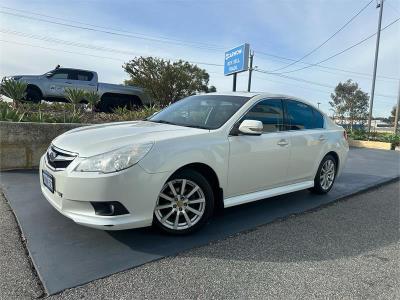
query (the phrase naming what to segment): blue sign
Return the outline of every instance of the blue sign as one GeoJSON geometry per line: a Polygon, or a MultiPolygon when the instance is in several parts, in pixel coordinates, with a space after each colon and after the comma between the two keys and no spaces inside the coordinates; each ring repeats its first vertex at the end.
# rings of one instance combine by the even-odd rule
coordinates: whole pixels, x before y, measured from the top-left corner
{"type": "Polygon", "coordinates": [[[224,75],[230,75],[234,73],[242,72],[248,70],[249,54],[249,48],[250,50],[249,44],[246,43],[242,45],[225,52],[224,73],[224,75]]]}

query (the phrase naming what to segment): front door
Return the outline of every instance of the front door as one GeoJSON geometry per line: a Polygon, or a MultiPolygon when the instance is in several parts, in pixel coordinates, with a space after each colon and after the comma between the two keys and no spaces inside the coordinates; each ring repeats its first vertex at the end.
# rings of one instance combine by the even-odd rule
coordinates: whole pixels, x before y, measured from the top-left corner
{"type": "Polygon", "coordinates": [[[253,120],[258,120],[262,122],[264,126],[264,133],[258,136],[241,135],[235,136],[229,136],[230,149],[228,179],[228,190],[225,197],[230,197],[263,190],[283,185],[287,182],[286,181],[290,151],[290,143],[287,132],[283,130],[283,108],[281,99],[266,99],[255,104],[249,111],[239,122],[241,122],[246,119],[253,120]]]}
{"type": "Polygon", "coordinates": [[[49,78],[48,76],[47,85],[48,96],[53,97],[63,97],[65,88],[72,88],[72,81],[74,74],[73,70],[69,69],[66,69],[60,68],[54,71],[53,71],[51,76],[49,78]]]}

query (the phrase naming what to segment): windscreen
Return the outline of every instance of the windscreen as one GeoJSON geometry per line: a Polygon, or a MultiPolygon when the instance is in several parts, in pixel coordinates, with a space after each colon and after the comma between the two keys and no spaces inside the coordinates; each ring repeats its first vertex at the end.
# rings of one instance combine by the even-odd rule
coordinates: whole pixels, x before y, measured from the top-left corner
{"type": "Polygon", "coordinates": [[[190,127],[209,129],[216,129],[220,127],[231,118],[233,114],[237,112],[239,108],[243,106],[251,97],[216,95],[196,95],[185,98],[171,105],[149,119],[149,121],[176,125],[190,127]]]}

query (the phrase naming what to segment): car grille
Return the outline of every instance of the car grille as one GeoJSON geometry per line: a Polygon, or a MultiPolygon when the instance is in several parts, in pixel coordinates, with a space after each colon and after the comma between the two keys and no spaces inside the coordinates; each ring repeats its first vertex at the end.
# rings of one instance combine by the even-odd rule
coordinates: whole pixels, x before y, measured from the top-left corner
{"type": "Polygon", "coordinates": [[[75,159],[77,155],[57,148],[53,146],[51,146],[47,151],[46,156],[47,164],[51,167],[56,170],[62,170],[68,167],[69,164],[75,159]]]}

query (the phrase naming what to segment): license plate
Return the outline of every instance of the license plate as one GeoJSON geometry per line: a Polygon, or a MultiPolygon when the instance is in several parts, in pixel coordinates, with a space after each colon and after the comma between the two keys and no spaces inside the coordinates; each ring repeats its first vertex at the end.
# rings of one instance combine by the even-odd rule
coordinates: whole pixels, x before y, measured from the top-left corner
{"type": "Polygon", "coordinates": [[[47,172],[43,170],[42,173],[42,177],[44,186],[48,188],[53,194],[54,192],[55,184],[55,180],[53,176],[47,172]]]}

